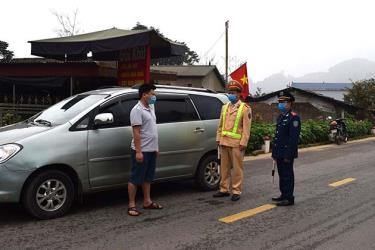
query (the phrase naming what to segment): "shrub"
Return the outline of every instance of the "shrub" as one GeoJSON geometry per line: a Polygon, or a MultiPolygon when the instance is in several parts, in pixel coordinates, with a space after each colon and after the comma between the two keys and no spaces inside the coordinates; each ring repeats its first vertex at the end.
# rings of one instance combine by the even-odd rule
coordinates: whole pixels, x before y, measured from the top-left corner
{"type": "Polygon", "coordinates": [[[14,123],[17,123],[25,119],[21,116],[10,112],[5,112],[2,116],[2,126],[5,126],[10,125],[14,123]]]}
{"type": "MultiPolygon", "coordinates": [[[[302,121],[301,127],[300,140],[299,144],[304,145],[328,142],[329,125],[330,124],[326,121],[305,120],[307,121],[302,121]]],[[[268,136],[273,137],[275,132],[276,125],[275,124],[259,122],[253,122],[251,129],[251,136],[248,144],[247,151],[248,153],[255,150],[259,150],[264,143],[263,137],[268,136]]],[[[367,120],[361,121],[351,119],[347,119],[346,121],[348,133],[349,138],[357,138],[362,136],[369,135],[373,126],[371,122],[367,120]]]]}

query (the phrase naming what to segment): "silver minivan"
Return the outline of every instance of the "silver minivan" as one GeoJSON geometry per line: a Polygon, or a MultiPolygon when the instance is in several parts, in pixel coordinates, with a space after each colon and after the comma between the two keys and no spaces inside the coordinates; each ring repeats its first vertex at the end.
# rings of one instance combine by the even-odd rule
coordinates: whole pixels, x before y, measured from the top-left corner
{"type": "MultiPolygon", "coordinates": [[[[31,215],[41,219],[47,219],[61,216],[67,213],[74,201],[85,193],[127,186],[130,170],[130,146],[132,135],[129,117],[130,111],[138,101],[138,88],[109,88],[79,94],[66,99],[23,122],[0,128],[0,202],[20,202],[31,215]]],[[[156,181],[194,178],[203,190],[213,190],[218,188],[220,176],[215,138],[221,107],[228,100],[226,96],[208,90],[178,87],[158,86],[156,91],[158,100],[155,107],[158,126],[160,154],[157,161],[156,181]]]]}

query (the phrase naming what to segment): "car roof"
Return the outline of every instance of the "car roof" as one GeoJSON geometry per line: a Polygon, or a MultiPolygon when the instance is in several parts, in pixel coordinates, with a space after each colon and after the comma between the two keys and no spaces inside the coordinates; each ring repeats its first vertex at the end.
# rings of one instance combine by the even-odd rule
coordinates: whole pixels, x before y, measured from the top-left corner
{"type": "MultiPolygon", "coordinates": [[[[156,85],[156,91],[158,92],[182,94],[192,94],[210,96],[215,96],[222,95],[222,94],[206,89],[193,88],[187,87],[174,86],[164,85],[156,85]]],[[[113,97],[124,94],[129,93],[137,93],[138,91],[137,86],[136,86],[132,88],[128,87],[114,87],[98,89],[83,93],[81,94],[94,94],[109,95],[113,97]]]]}

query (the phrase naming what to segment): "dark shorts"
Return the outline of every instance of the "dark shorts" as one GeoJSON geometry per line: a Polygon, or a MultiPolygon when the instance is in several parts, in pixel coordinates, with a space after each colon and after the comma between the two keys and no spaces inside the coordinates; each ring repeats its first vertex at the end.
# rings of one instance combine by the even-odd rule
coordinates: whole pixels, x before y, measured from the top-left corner
{"type": "Polygon", "coordinates": [[[130,182],[135,185],[140,185],[144,183],[145,182],[151,182],[154,180],[156,164],[156,152],[142,152],[143,154],[144,159],[142,163],[138,163],[136,160],[136,152],[133,150],[131,150],[131,162],[132,164],[130,177],[129,182],[130,182]]]}

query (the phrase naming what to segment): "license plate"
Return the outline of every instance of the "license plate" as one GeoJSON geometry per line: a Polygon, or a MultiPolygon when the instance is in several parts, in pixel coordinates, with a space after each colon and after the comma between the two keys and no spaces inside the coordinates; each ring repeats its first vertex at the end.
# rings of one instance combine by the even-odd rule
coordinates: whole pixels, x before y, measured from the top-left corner
{"type": "Polygon", "coordinates": [[[332,131],[331,129],[331,133],[337,133],[337,129],[333,129],[332,131]]]}

